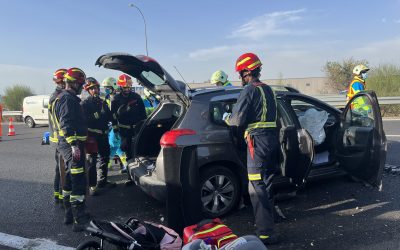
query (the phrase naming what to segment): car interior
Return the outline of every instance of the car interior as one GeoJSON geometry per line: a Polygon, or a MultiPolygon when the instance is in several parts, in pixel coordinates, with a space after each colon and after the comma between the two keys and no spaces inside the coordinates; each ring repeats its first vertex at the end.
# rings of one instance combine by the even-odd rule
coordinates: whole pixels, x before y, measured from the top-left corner
{"type": "Polygon", "coordinates": [[[310,103],[308,103],[302,100],[290,100],[290,105],[295,113],[300,124],[300,126],[308,131],[314,140],[314,149],[315,153],[312,167],[316,167],[325,165],[329,165],[335,162],[334,152],[336,140],[337,131],[340,125],[340,121],[334,114],[330,113],[322,108],[310,103]],[[315,120],[311,117],[307,117],[307,111],[312,109],[318,116],[322,116],[326,112],[327,116],[326,120],[319,121],[319,124],[315,124],[315,120]],[[305,122],[300,121],[305,121],[309,118],[312,124],[305,122]]]}
{"type": "MultiPolygon", "coordinates": [[[[299,120],[306,115],[307,110],[314,109],[318,112],[327,112],[327,120],[320,125],[323,132],[323,139],[318,143],[314,143],[314,147],[315,155],[312,167],[316,167],[334,163],[335,161],[334,152],[334,148],[337,131],[340,125],[339,119],[334,115],[315,105],[298,100],[291,100],[290,105],[299,120]]],[[[225,100],[213,103],[212,106],[212,118],[214,122],[221,125],[225,124],[222,117],[225,112],[231,113],[236,100],[232,99],[230,100],[225,100]]],[[[233,136],[233,140],[239,151],[246,152],[246,143],[243,136],[245,128],[231,127],[231,132],[233,136]]],[[[286,126],[295,125],[293,119],[278,100],[278,113],[280,118],[277,122],[278,127],[281,128],[283,123],[286,126]]],[[[309,128],[303,127],[307,130],[309,128]]]]}
{"type": "Polygon", "coordinates": [[[161,149],[160,144],[160,140],[162,136],[165,132],[169,131],[173,125],[183,113],[184,108],[177,103],[171,102],[162,102],[158,108],[151,114],[151,118],[147,121],[142,121],[147,123],[144,127],[138,124],[139,131],[136,131],[139,136],[136,140],[138,140],[135,149],[135,156],[138,158],[155,161],[161,149]]]}

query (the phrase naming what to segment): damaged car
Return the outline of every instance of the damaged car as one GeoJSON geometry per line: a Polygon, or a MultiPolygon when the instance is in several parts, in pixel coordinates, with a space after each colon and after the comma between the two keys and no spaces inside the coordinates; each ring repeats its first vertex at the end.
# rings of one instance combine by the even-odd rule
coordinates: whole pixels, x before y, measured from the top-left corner
{"type": "MultiPolygon", "coordinates": [[[[120,71],[137,79],[138,83],[162,97],[161,102],[148,118],[137,127],[134,143],[134,158],[129,165],[129,173],[137,185],[145,192],[160,201],[166,201],[166,172],[171,171],[194,173],[201,191],[196,194],[201,201],[205,215],[209,217],[216,217],[224,215],[236,207],[247,191],[246,146],[243,136],[245,128],[227,126],[222,120],[223,113],[231,111],[242,88],[238,87],[224,88],[216,87],[205,89],[189,89],[183,83],[176,80],[155,60],[146,56],[135,56],[123,53],[109,53],[98,58],[96,65],[120,71]]],[[[278,114],[277,124],[280,131],[280,175],[274,181],[275,187],[288,186],[302,187],[309,180],[339,175],[348,174],[373,186],[380,188],[387,147],[378,100],[374,91],[360,92],[353,97],[342,111],[324,102],[290,88],[280,87],[275,90],[278,114]]]]}

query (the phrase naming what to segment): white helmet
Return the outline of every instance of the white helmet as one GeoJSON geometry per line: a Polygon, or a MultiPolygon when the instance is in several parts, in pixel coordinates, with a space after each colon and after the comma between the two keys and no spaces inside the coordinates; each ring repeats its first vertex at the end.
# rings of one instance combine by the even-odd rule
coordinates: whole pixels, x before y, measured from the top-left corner
{"type": "Polygon", "coordinates": [[[111,87],[115,89],[117,88],[117,83],[115,78],[111,77],[109,77],[105,78],[102,82],[102,86],[105,87],[111,87]]]}
{"type": "Polygon", "coordinates": [[[358,75],[360,75],[362,72],[366,72],[370,70],[369,68],[364,65],[360,64],[361,65],[356,65],[353,70],[353,74],[358,75]]]}
{"type": "Polygon", "coordinates": [[[224,71],[220,70],[219,70],[215,72],[214,72],[211,77],[211,83],[213,84],[217,84],[218,82],[225,83],[227,81],[228,77],[228,76],[224,71]]]}

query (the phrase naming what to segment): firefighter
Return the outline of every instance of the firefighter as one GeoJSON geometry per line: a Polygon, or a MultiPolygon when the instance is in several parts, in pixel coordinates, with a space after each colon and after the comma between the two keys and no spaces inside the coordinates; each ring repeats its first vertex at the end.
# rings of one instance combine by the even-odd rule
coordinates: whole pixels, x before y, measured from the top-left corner
{"type": "MultiPolygon", "coordinates": [[[[118,156],[119,159],[121,164],[121,172],[126,172],[127,167],[127,163],[126,156],[125,152],[120,149],[120,137],[113,132],[112,127],[111,129],[112,124],[109,125],[111,125],[109,131],[109,136],[108,136],[110,148],[110,155],[109,159],[108,168],[112,167],[114,156],[118,156]]],[[[111,110],[111,102],[114,97],[116,94],[117,86],[117,82],[115,78],[111,77],[107,77],[102,81],[102,85],[105,91],[105,99],[108,105],[110,110],[111,110]]]]}
{"type": "MultiPolygon", "coordinates": [[[[132,91],[132,81],[131,77],[125,74],[119,76],[117,83],[120,89],[120,93],[115,96],[111,103],[111,109],[113,116],[113,127],[115,134],[119,134],[121,138],[121,148],[126,154],[128,162],[133,156],[132,138],[135,134],[135,128],[137,123],[147,118],[144,104],[142,99],[140,95],[132,91]]],[[[130,185],[131,179],[129,173],[128,175],[129,181],[125,183],[130,185]]]]}
{"type": "Polygon", "coordinates": [[[64,78],[64,74],[68,71],[65,69],[57,69],[53,75],[53,80],[56,85],[55,91],[51,94],[48,105],[49,123],[50,136],[49,139],[51,143],[55,149],[55,159],[56,163],[54,181],[54,198],[55,204],[63,204],[63,199],[62,188],[60,179],[61,177],[60,172],[60,168],[63,163],[61,156],[57,147],[58,145],[58,133],[54,123],[53,110],[53,106],[54,102],[57,97],[65,87],[64,78]]]}
{"type": "Polygon", "coordinates": [[[211,83],[217,85],[217,86],[228,87],[232,86],[231,82],[228,80],[228,76],[224,71],[220,70],[219,70],[215,72],[214,72],[211,77],[211,83]]]}
{"type": "Polygon", "coordinates": [[[64,81],[67,87],[57,97],[54,103],[53,117],[59,134],[58,149],[65,162],[66,173],[65,180],[63,187],[64,205],[65,211],[64,224],[73,224],[73,232],[83,231],[89,220],[89,216],[85,211],[85,200],[86,184],[85,169],[84,144],[86,140],[87,130],[85,119],[80,103],[80,99],[77,95],[81,94],[86,78],[85,72],[78,68],[69,68],[64,76],[64,81]]]}
{"type": "Polygon", "coordinates": [[[257,236],[266,244],[273,244],[278,242],[278,236],[274,229],[274,220],[273,216],[274,210],[273,197],[271,187],[272,181],[278,169],[278,144],[279,146],[278,132],[276,124],[277,116],[276,99],[272,88],[259,80],[262,64],[258,56],[252,53],[245,53],[238,58],[236,62],[236,70],[240,75],[244,88],[241,92],[231,114],[225,113],[222,118],[229,126],[246,126],[245,137],[247,144],[247,168],[249,184],[249,193],[254,212],[257,229],[257,236]]]}
{"type": "Polygon", "coordinates": [[[354,76],[349,86],[347,96],[347,101],[348,101],[356,94],[361,91],[364,91],[366,88],[366,82],[365,82],[368,76],[368,72],[370,69],[364,65],[360,64],[361,65],[356,65],[353,70],[353,74],[354,76]]]}
{"type": "Polygon", "coordinates": [[[86,146],[88,148],[95,143],[95,150],[87,150],[86,155],[88,167],[88,177],[89,193],[91,196],[98,194],[98,188],[111,187],[116,187],[116,183],[111,182],[107,180],[108,172],[108,164],[110,157],[110,146],[108,140],[108,123],[112,121],[112,115],[106,101],[100,98],[100,85],[96,79],[92,77],[88,77],[84,86],[84,89],[88,92],[90,96],[81,102],[82,109],[87,122],[88,137],[86,146]],[[99,180],[97,180],[96,166],[98,163],[99,175],[99,180]],[[91,141],[91,144],[87,142],[91,141]]]}

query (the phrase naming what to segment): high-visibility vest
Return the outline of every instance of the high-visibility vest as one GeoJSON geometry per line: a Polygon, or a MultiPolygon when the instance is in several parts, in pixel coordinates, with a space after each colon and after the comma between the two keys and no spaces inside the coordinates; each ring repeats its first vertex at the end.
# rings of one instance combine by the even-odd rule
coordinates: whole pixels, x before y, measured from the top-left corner
{"type": "Polygon", "coordinates": [[[349,101],[353,96],[359,92],[361,91],[359,90],[354,90],[353,88],[353,84],[357,82],[361,83],[363,85],[363,89],[364,91],[366,87],[365,82],[366,81],[357,76],[355,76],[349,86],[347,96],[347,101],[349,101]]]}

